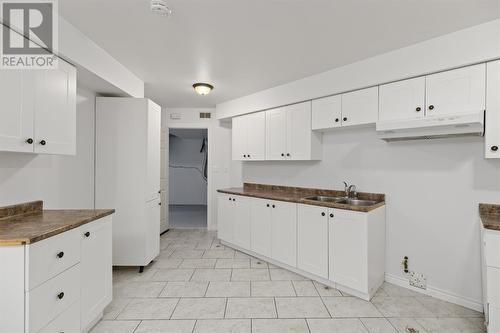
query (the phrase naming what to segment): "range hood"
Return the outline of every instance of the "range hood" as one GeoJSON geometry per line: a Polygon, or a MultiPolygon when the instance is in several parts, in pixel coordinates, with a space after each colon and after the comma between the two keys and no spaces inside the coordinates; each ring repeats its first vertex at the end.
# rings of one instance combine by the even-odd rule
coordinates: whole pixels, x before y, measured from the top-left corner
{"type": "Polygon", "coordinates": [[[378,137],[388,142],[399,141],[445,138],[450,137],[475,136],[484,136],[484,127],[485,111],[480,112],[465,114],[428,117],[420,119],[377,122],[376,127],[378,137]]]}

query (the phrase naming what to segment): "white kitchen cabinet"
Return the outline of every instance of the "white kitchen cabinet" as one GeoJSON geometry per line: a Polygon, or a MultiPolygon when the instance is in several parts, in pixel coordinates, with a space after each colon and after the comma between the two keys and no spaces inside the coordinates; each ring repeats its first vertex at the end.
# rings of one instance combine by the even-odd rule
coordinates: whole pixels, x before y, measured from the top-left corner
{"type": "Polygon", "coordinates": [[[271,257],[272,253],[272,226],[271,222],[272,216],[269,200],[261,199],[251,199],[251,244],[250,249],[255,252],[266,257],[271,257]]]}
{"type": "Polygon", "coordinates": [[[377,121],[378,115],[378,87],[372,87],[370,88],[364,89],[342,94],[342,127],[369,124],[373,124],[377,121]]]}
{"type": "Polygon", "coordinates": [[[297,268],[324,278],[328,278],[328,215],[327,217],[328,208],[323,207],[300,204],[297,207],[297,223],[298,227],[297,261],[297,268]]]}
{"type": "Polygon", "coordinates": [[[5,105],[1,106],[4,111],[0,114],[0,151],[27,152],[35,153],[72,155],[76,154],[76,69],[71,65],[60,59],[58,69],[29,71],[19,70],[2,71],[0,78],[0,98],[5,105]]]}
{"type": "Polygon", "coordinates": [[[233,145],[232,150],[233,160],[240,160],[244,161],[253,160],[265,160],[265,147],[266,125],[266,117],[264,112],[258,112],[233,118],[232,137],[232,143],[233,145]]]}
{"type": "Polygon", "coordinates": [[[312,101],[312,129],[317,130],[341,127],[342,111],[342,97],[343,96],[339,95],[332,96],[318,99],[312,101]]]}
{"type": "Polygon", "coordinates": [[[485,158],[500,158],[500,79],[500,60],[487,63],[487,75],[486,110],[485,133],[485,158]]]}
{"type": "Polygon", "coordinates": [[[96,105],[96,208],[104,208],[113,207],[117,210],[113,221],[120,227],[113,228],[113,266],[146,266],[159,255],[159,242],[160,218],[158,214],[158,207],[160,196],[160,140],[161,126],[160,121],[161,107],[147,99],[112,97],[97,97],[96,105]]]}
{"type": "Polygon", "coordinates": [[[297,205],[298,204],[278,201],[269,201],[271,214],[271,258],[278,261],[293,267],[297,267],[297,205]]]}
{"type": "Polygon", "coordinates": [[[218,234],[218,238],[225,241],[230,242],[234,242],[234,218],[233,199],[235,200],[234,196],[219,193],[218,198],[217,206],[218,210],[218,219],[217,224],[218,234]]]}
{"type": "Polygon", "coordinates": [[[234,226],[233,235],[233,240],[234,244],[244,248],[250,248],[251,244],[250,235],[251,237],[251,232],[250,228],[251,222],[250,213],[251,205],[248,198],[243,197],[234,197],[232,202],[233,206],[233,214],[232,212],[234,226]]]}
{"type": "Polygon", "coordinates": [[[489,332],[498,332],[500,328],[500,255],[500,231],[488,229],[481,227],[482,244],[481,248],[482,264],[483,294],[483,298],[486,324],[489,332]]]}
{"type": "Polygon", "coordinates": [[[478,64],[480,65],[471,66],[443,72],[426,76],[426,116],[429,117],[471,113],[485,110],[486,88],[486,64],[478,64]]]}
{"type": "Polygon", "coordinates": [[[381,85],[379,89],[379,108],[381,111],[379,117],[379,121],[407,120],[424,118],[425,112],[425,77],[417,77],[417,78],[381,85]]]}
{"type": "Polygon", "coordinates": [[[112,228],[111,217],[107,217],[84,225],[78,229],[80,238],[81,250],[81,312],[81,331],[87,331],[94,322],[95,318],[99,317],[104,309],[112,301],[112,245],[110,241],[112,238],[112,228]]]}
{"type": "Polygon", "coordinates": [[[266,111],[266,160],[314,160],[321,159],[321,135],[312,131],[311,122],[311,102],[305,102],[266,111]]]}

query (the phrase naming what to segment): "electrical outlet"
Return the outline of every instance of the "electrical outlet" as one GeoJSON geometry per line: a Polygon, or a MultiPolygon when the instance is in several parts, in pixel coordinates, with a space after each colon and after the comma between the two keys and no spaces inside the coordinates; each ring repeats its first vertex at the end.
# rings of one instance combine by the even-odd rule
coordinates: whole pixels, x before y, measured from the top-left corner
{"type": "Polygon", "coordinates": [[[424,275],[422,274],[411,271],[410,273],[409,282],[410,285],[418,288],[425,289],[426,289],[426,279],[424,275]]]}

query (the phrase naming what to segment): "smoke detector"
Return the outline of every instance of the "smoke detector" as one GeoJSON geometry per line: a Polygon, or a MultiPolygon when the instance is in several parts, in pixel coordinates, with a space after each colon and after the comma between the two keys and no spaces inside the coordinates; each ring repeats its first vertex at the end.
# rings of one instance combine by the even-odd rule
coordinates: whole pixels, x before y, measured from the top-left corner
{"type": "Polygon", "coordinates": [[[172,13],[172,9],[168,7],[166,1],[164,0],[151,0],[151,4],[150,8],[152,12],[161,16],[165,16],[167,17],[171,15],[172,13]]]}

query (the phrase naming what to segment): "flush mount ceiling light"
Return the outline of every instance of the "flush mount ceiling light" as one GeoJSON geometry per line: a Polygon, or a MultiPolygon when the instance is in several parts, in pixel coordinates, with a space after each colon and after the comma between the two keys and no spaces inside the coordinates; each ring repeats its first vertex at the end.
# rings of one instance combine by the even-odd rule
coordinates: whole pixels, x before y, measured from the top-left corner
{"type": "Polygon", "coordinates": [[[165,0],[151,0],[151,4],[150,8],[152,12],[161,16],[165,16],[167,17],[171,15],[173,10],[169,8],[165,0]]]}
{"type": "Polygon", "coordinates": [[[196,93],[197,93],[200,95],[208,95],[214,88],[213,86],[207,83],[197,83],[193,84],[193,87],[196,93]]]}

